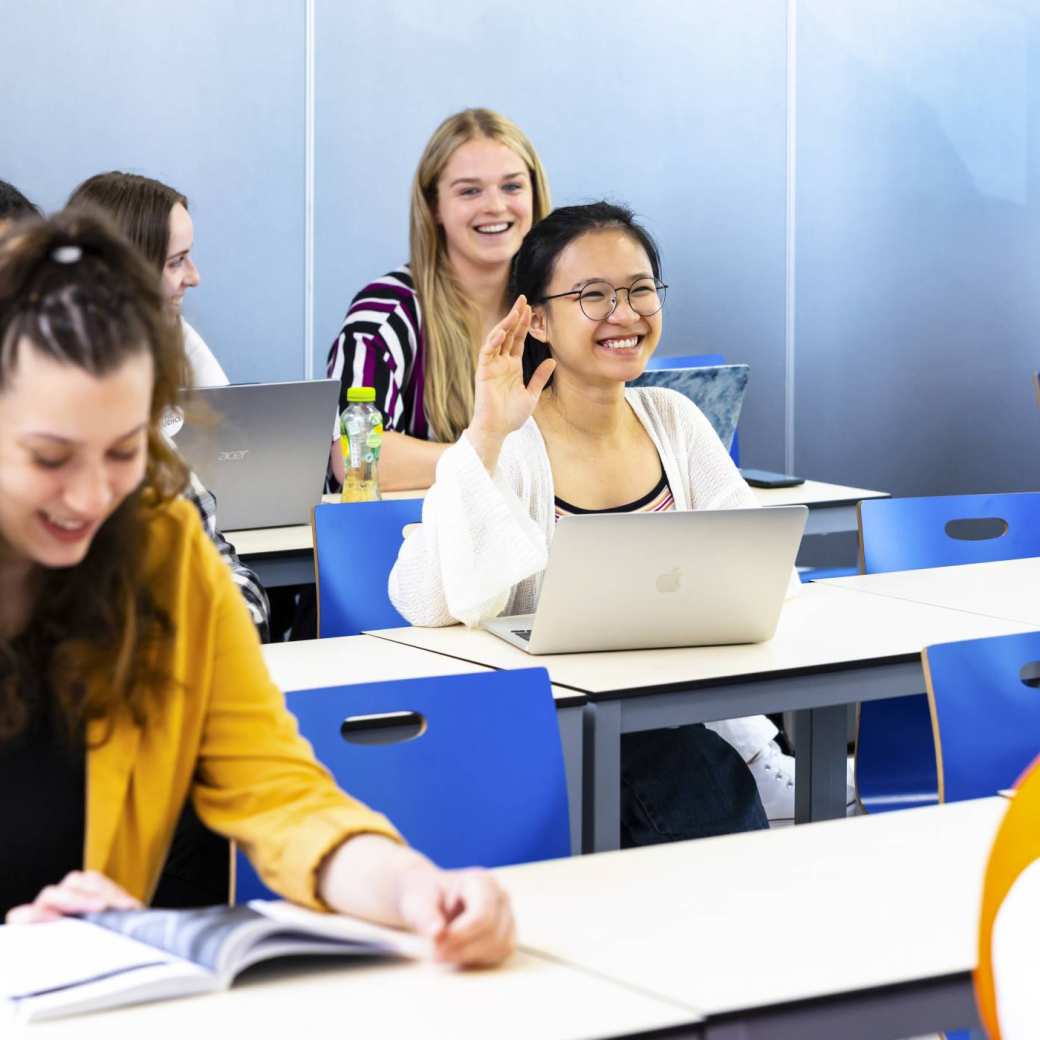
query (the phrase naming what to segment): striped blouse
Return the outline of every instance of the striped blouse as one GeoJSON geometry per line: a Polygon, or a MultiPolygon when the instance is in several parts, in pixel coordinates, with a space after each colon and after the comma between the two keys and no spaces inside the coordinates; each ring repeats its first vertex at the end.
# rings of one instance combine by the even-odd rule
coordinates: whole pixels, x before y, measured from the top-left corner
{"type": "Polygon", "coordinates": [[[620,513],[670,511],[675,510],[675,504],[667,478],[662,469],[661,478],[652,490],[635,501],[621,506],[598,510],[590,510],[572,505],[557,496],[555,500],[555,518],[557,522],[564,515],[585,515],[595,513],[620,513]]]}
{"type": "Polygon", "coordinates": [[[347,390],[354,386],[370,386],[376,390],[376,404],[383,413],[384,428],[426,440],[431,439],[424,408],[424,348],[421,309],[409,268],[405,265],[366,285],[352,300],[339,333],[328,354],[326,376],[341,379],[340,412],[347,407],[347,390]]]}

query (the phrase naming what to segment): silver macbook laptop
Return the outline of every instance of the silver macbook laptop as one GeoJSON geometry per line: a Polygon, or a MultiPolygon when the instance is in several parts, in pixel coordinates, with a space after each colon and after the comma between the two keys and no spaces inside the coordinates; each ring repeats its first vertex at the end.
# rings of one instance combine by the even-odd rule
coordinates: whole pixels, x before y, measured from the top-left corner
{"type": "Polygon", "coordinates": [[[563,516],[557,524],[535,614],[500,617],[483,623],[487,630],[530,653],[537,654],[763,642],[773,636],[809,511],[803,505],[773,508],[563,516]]]}
{"type": "Polygon", "coordinates": [[[219,524],[224,531],[310,523],[310,509],[321,501],[339,395],[339,380],[333,379],[309,381],[235,385],[195,389],[191,396],[202,407],[186,409],[186,418],[173,443],[217,499],[219,524]]]}

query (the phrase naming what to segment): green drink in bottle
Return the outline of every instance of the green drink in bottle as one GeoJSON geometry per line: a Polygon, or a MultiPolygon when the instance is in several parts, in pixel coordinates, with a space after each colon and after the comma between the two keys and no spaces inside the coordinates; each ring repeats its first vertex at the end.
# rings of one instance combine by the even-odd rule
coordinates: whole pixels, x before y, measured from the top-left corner
{"type": "Polygon", "coordinates": [[[383,433],[382,414],[375,405],[375,390],[371,387],[350,387],[347,392],[348,406],[340,416],[341,442],[344,461],[344,480],[341,495],[341,502],[371,501],[380,499],[378,483],[378,463],[383,433]]]}

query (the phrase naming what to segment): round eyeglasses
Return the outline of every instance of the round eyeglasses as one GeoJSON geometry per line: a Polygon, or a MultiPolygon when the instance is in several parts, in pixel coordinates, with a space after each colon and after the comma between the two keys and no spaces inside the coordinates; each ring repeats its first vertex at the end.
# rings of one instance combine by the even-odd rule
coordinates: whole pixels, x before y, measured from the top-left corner
{"type": "Polygon", "coordinates": [[[583,314],[592,321],[603,321],[610,317],[616,309],[620,293],[626,293],[630,309],[639,316],[648,317],[661,311],[668,286],[655,278],[640,278],[627,287],[615,287],[603,280],[592,281],[579,289],[543,297],[540,302],[566,297],[576,297],[583,314]]]}

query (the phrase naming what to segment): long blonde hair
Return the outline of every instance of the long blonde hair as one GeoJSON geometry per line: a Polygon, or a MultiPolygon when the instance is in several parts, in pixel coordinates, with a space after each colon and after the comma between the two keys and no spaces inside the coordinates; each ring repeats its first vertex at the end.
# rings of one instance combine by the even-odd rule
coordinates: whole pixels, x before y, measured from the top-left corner
{"type": "Polygon", "coordinates": [[[533,144],[512,121],[486,108],[472,108],[447,117],[434,132],[424,150],[413,181],[410,214],[410,266],[421,307],[425,350],[424,408],[431,433],[438,441],[455,441],[469,423],[473,407],[475,361],[480,331],[476,308],[466,299],[446,260],[446,249],[443,230],[436,218],[438,181],[455,150],[472,139],[483,137],[502,144],[514,151],[526,164],[532,187],[532,223],[538,223],[551,209],[548,182],[533,144]]]}

